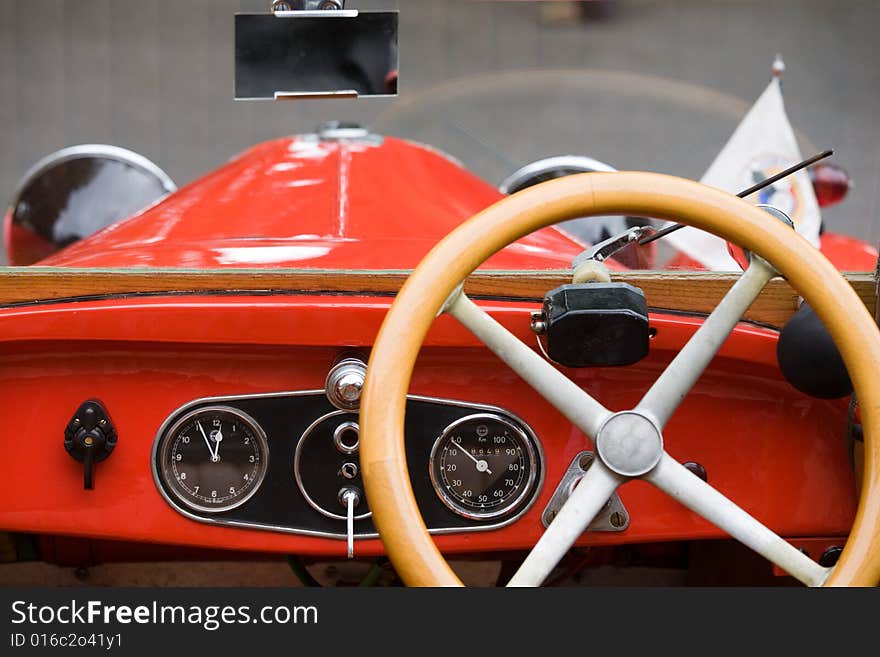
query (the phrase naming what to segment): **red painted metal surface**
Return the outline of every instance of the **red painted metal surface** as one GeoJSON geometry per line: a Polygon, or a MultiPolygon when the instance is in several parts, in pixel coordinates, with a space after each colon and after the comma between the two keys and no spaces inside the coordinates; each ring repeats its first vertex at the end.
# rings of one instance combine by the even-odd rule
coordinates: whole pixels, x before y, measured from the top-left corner
{"type": "MultiPolygon", "coordinates": [[[[161,497],[152,479],[150,451],[160,424],[178,407],[198,397],[320,389],[335,357],[348,347],[368,351],[391,300],[387,298],[312,296],[173,296],[99,300],[0,308],[0,397],[13,418],[3,439],[7,495],[0,507],[0,530],[229,550],[344,556],[343,541],[243,529],[209,527],[180,516],[161,497]],[[86,398],[101,398],[117,426],[121,440],[110,459],[97,467],[95,491],[82,490],[82,469],[62,449],[63,428],[74,410],[86,398]]],[[[433,150],[387,137],[380,145],[326,142],[293,137],[260,145],[135,217],[104,230],[40,263],[89,267],[300,267],[390,269],[411,268],[450,229],[501,197],[496,190],[433,150]]],[[[847,532],[855,510],[854,480],[845,443],[846,403],[808,399],[783,382],[775,362],[776,332],[741,324],[669,424],[665,444],[674,458],[702,463],[714,485],[783,536],[837,536],[847,532]]],[[[535,506],[518,522],[493,532],[437,536],[438,546],[452,554],[531,548],[543,531],[539,516],[575,453],[589,446],[588,440],[450,317],[440,317],[429,334],[411,385],[411,393],[502,406],[524,418],[540,436],[547,458],[546,481],[535,506]]],[[[700,318],[654,314],[651,356],[628,368],[571,370],[565,373],[613,410],[631,407],[700,324],[700,318]]],[[[582,543],[603,545],[721,537],[722,533],[645,483],[631,483],[620,491],[632,519],[626,532],[589,534],[582,543]]],[[[582,247],[558,231],[547,228],[521,240],[490,259],[485,267],[527,269],[566,267],[582,247]]],[[[483,304],[523,341],[534,345],[528,314],[534,305],[500,302],[483,304]]],[[[847,259],[856,249],[843,238],[825,235],[823,246],[847,259]]],[[[381,554],[380,541],[358,541],[358,555],[381,554]]],[[[862,248],[864,263],[877,254],[862,248]]]]}
{"type": "MultiPolygon", "coordinates": [[[[92,267],[301,267],[367,269],[412,269],[430,249],[455,226],[503,197],[499,191],[438,152],[388,136],[379,145],[362,142],[322,142],[305,138],[278,139],[257,146],[137,216],[105,229],[43,261],[41,265],[92,267]]],[[[535,269],[565,267],[584,247],[552,227],[523,238],[487,262],[486,267],[509,269],[527,265],[535,269]]]]}
{"type": "MultiPolygon", "coordinates": [[[[878,250],[874,247],[854,238],[840,234],[825,232],[820,238],[820,250],[827,259],[841,271],[872,271],[876,268],[878,260],[878,250]]],[[[669,269],[684,270],[705,270],[702,264],[679,251],[665,266],[669,269]]],[[[742,253],[739,247],[731,246],[731,254],[739,263],[739,259],[734,253],[742,253]]]]}
{"type": "Polygon", "coordinates": [[[13,222],[13,216],[11,209],[5,213],[3,223],[3,240],[10,266],[16,266],[32,263],[46,258],[57,251],[57,247],[41,237],[33,231],[25,229],[13,222]]]}
{"type": "Polygon", "coordinates": [[[825,232],[820,239],[820,247],[823,254],[841,271],[875,271],[878,260],[878,250],[872,246],[854,238],[840,234],[825,232]]]}

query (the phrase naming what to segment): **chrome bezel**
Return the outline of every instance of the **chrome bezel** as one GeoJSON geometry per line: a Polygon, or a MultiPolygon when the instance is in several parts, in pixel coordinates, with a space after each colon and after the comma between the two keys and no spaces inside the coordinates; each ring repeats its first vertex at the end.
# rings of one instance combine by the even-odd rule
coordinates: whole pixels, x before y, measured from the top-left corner
{"type": "Polygon", "coordinates": [[[184,415],[166,430],[164,423],[159,433],[153,459],[154,475],[161,477],[160,491],[166,492],[190,509],[213,514],[225,512],[239,507],[246,503],[260,488],[268,471],[270,454],[264,430],[252,417],[236,408],[220,404],[192,410],[184,415]],[[250,429],[262,453],[261,463],[257,479],[248,492],[241,498],[235,500],[232,504],[209,506],[198,504],[184,497],[169,479],[166,463],[173,438],[180,429],[195,417],[212,412],[227,413],[236,417],[250,429]],[[162,464],[161,471],[157,471],[157,458],[157,454],[162,464]]]}
{"type": "MultiPolygon", "coordinates": [[[[187,519],[208,525],[246,529],[253,529],[280,533],[338,540],[348,540],[345,532],[330,532],[224,518],[220,516],[200,516],[176,503],[164,490],[156,466],[157,447],[164,430],[176,415],[198,405],[208,402],[220,403],[253,399],[310,396],[326,396],[323,389],[208,397],[191,400],[172,412],[159,429],[151,453],[151,467],[155,484],[160,494],[172,508],[187,519]]],[[[500,407],[484,404],[416,395],[408,395],[407,400],[427,402],[499,414],[510,418],[525,428],[530,436],[534,437],[540,471],[535,490],[539,490],[544,483],[545,473],[543,447],[527,423],[515,414],[500,407]]],[[[429,534],[436,535],[491,531],[509,526],[520,518],[533,507],[539,496],[535,495],[513,515],[500,521],[467,527],[440,527],[427,530],[429,534]]],[[[377,531],[354,534],[358,540],[379,538],[377,531]]]]}
{"type": "MultiPolygon", "coordinates": [[[[337,410],[324,415],[315,420],[302,434],[295,449],[293,475],[298,488],[308,504],[315,510],[327,517],[338,520],[347,521],[347,516],[325,509],[312,499],[301,479],[300,466],[302,446],[317,426],[333,417],[352,414],[352,411],[337,410]]],[[[356,422],[347,421],[341,423],[334,431],[334,446],[338,448],[335,438],[336,433],[343,427],[349,425],[357,426],[356,422]]],[[[369,512],[354,516],[354,520],[363,520],[373,515],[369,512]]],[[[346,454],[354,454],[358,450],[354,451],[346,454]]]]}
{"type": "Polygon", "coordinates": [[[447,426],[433,444],[429,460],[429,473],[433,488],[443,504],[453,512],[463,517],[474,520],[485,520],[504,517],[513,513],[522,502],[532,491],[539,468],[543,471],[537,460],[537,454],[534,444],[536,438],[531,437],[522,429],[500,415],[492,413],[477,413],[456,420],[447,426]],[[480,420],[499,422],[507,427],[517,435],[523,444],[530,462],[528,477],[524,484],[521,492],[511,501],[505,504],[502,508],[484,512],[467,508],[446,491],[442,481],[439,481],[435,466],[438,451],[450,434],[458,427],[467,422],[480,420]]]}
{"type": "Polygon", "coordinates": [[[177,191],[177,186],[169,176],[157,165],[146,157],[135,152],[121,147],[104,144],[83,144],[64,148],[54,152],[38,160],[22,177],[15,188],[10,207],[14,210],[17,206],[21,195],[25,188],[37,177],[52,167],[73,160],[91,157],[104,158],[120,162],[139,169],[156,178],[160,183],[167,195],[177,191]]]}
{"type": "Polygon", "coordinates": [[[357,422],[350,421],[346,421],[337,426],[334,430],[333,435],[333,441],[337,451],[344,455],[356,455],[359,451],[359,426],[357,422]],[[344,432],[352,430],[357,434],[357,438],[353,446],[344,443],[344,432]]]}

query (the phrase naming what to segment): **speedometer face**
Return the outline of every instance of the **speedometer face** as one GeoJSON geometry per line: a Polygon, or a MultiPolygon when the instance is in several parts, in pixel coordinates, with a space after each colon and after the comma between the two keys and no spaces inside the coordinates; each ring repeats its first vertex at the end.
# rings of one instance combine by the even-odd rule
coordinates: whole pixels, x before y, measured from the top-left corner
{"type": "Polygon", "coordinates": [[[210,512],[226,511],[241,505],[257,491],[267,471],[268,451],[264,433],[257,423],[245,413],[227,406],[213,406],[192,411],[180,419],[163,435],[160,453],[161,474],[167,489],[178,501],[193,509],[210,512]]]}
{"type": "Polygon", "coordinates": [[[430,469],[431,479],[438,496],[452,511],[467,518],[478,519],[496,518],[513,513],[534,487],[538,467],[535,446],[523,430],[503,417],[492,414],[476,414],[458,420],[447,427],[435,443],[432,452],[430,469]]]}

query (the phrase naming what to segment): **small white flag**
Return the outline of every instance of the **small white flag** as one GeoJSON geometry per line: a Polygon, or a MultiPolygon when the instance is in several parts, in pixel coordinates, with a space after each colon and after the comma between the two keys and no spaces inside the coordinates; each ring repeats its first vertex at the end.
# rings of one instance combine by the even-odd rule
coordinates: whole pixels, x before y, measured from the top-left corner
{"type": "MultiPolygon", "coordinates": [[[[785,112],[779,77],[774,77],[742,121],[700,181],[732,193],[737,193],[803,160],[793,130],[785,112]]],[[[820,211],[809,176],[804,169],[748,197],[748,202],[772,204],[791,217],[797,230],[815,246],[819,246],[820,211]]],[[[688,227],[671,234],[667,238],[673,246],[711,270],[739,270],[738,266],[729,254],[726,242],[720,238],[695,228],[688,227]]]]}

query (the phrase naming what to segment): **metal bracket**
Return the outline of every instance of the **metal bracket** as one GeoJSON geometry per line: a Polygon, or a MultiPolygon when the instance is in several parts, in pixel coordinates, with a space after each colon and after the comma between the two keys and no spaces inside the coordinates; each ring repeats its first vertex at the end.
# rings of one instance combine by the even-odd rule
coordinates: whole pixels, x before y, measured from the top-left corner
{"type": "Polygon", "coordinates": [[[274,0],[271,5],[270,10],[276,17],[285,18],[310,16],[327,17],[329,12],[335,12],[336,17],[355,17],[359,14],[357,10],[345,10],[345,0],[274,0]]]}
{"type": "MultiPolygon", "coordinates": [[[[769,204],[756,204],[755,207],[765,211],[771,216],[779,220],[793,230],[797,230],[793,221],[783,210],[769,204]]],[[[753,256],[752,252],[746,249],[741,249],[745,262],[739,262],[739,259],[735,257],[733,251],[731,254],[744,271],[751,262],[753,256]]],[[[772,267],[765,259],[765,263],[772,267]]]]}
{"type": "MultiPolygon", "coordinates": [[[[542,514],[542,522],[546,528],[551,523],[570,496],[578,482],[584,475],[594,460],[594,451],[582,451],[576,455],[566,472],[542,514]]],[[[624,531],[629,526],[629,515],[616,492],[615,492],[587,528],[586,531],[599,532],[617,532],[624,531]]]]}

